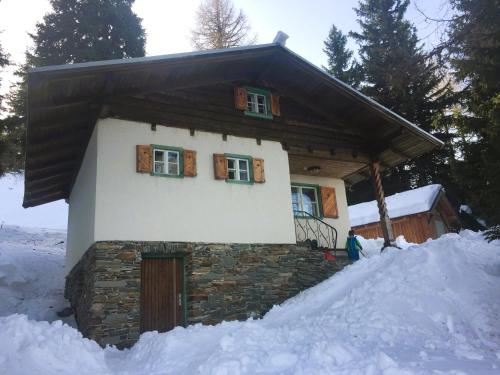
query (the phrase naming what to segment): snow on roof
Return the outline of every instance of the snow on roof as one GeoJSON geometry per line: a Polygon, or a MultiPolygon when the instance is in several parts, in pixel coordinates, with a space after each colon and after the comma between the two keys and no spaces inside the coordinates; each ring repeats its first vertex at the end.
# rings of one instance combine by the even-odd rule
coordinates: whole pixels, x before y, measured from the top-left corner
{"type": "MultiPolygon", "coordinates": [[[[388,210],[389,217],[394,218],[424,212],[430,210],[443,187],[439,184],[428,185],[423,187],[394,194],[385,198],[388,210]]],[[[372,201],[353,205],[348,207],[351,226],[357,226],[376,222],[380,220],[376,199],[372,201]]]]}

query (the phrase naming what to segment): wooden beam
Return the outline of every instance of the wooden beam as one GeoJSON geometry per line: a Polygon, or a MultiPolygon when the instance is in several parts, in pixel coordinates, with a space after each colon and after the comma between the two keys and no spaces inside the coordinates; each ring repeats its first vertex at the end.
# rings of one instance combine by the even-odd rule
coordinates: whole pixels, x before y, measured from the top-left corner
{"type": "Polygon", "coordinates": [[[29,128],[29,132],[27,140],[27,145],[33,145],[41,142],[53,140],[61,136],[61,133],[78,131],[87,125],[87,115],[86,113],[79,116],[76,115],[63,121],[51,122],[32,123],[29,128]]]}
{"type": "Polygon", "coordinates": [[[369,165],[370,171],[375,192],[375,198],[376,198],[379,211],[380,219],[380,223],[382,231],[384,238],[384,244],[383,249],[386,247],[391,246],[394,241],[394,237],[390,218],[388,214],[380,173],[380,167],[379,162],[374,160],[369,165]]]}
{"type": "Polygon", "coordinates": [[[65,160],[73,160],[78,154],[78,148],[73,145],[55,149],[50,152],[45,151],[45,152],[40,151],[36,153],[30,153],[26,160],[26,166],[30,169],[34,168],[34,169],[46,166],[51,164],[55,162],[59,162],[65,160]]]}
{"type": "Polygon", "coordinates": [[[23,202],[23,207],[26,208],[32,207],[46,203],[61,199],[63,199],[67,198],[66,192],[61,190],[60,190],[34,197],[26,198],[26,195],[23,202]]]}
{"type": "Polygon", "coordinates": [[[72,171],[68,171],[61,173],[53,174],[47,177],[32,179],[28,179],[30,180],[26,181],[25,187],[31,190],[40,187],[47,185],[47,184],[60,183],[68,180],[68,176],[69,178],[72,174],[72,171]]]}
{"type": "MultiPolygon", "coordinates": [[[[202,58],[197,60],[205,60],[204,64],[200,61],[185,62],[181,64],[174,62],[164,63],[161,69],[156,68],[161,64],[152,64],[148,70],[137,73],[137,79],[131,84],[127,81],[129,72],[124,72],[123,68],[114,70],[114,74],[118,82],[112,90],[113,97],[127,96],[135,94],[146,94],[167,89],[183,89],[242,80],[250,81],[254,80],[259,70],[259,65],[254,67],[254,72],[248,68],[248,57],[243,60],[239,56],[236,60],[240,58],[228,69],[229,60],[233,59],[226,56],[223,64],[219,63],[220,58],[202,58]]],[[[92,80],[102,80],[96,91],[90,91],[79,95],[69,96],[62,90],[56,95],[50,96],[50,106],[64,105],[79,102],[90,102],[98,95],[105,90],[106,80],[97,74],[92,80]]],[[[43,107],[49,103],[49,99],[43,97],[30,103],[30,110],[37,107],[43,107]]],[[[76,77],[74,72],[70,74],[66,78],[59,76],[59,81],[76,77]]],[[[43,91],[43,87],[32,87],[31,91],[38,90],[43,91]]],[[[134,67],[128,70],[138,70],[138,64],[134,67]]],[[[258,64],[264,66],[264,61],[258,64]]]]}
{"type": "Polygon", "coordinates": [[[27,181],[33,180],[33,179],[45,177],[50,175],[60,173],[60,172],[72,170],[75,166],[76,162],[72,160],[69,161],[65,160],[60,162],[49,165],[51,166],[46,166],[35,168],[31,168],[27,169],[25,173],[27,181]]]}
{"type": "MultiPolygon", "coordinates": [[[[149,105],[156,109],[163,110],[167,107],[195,115],[206,116],[216,116],[219,118],[226,118],[243,123],[255,123],[257,120],[242,115],[242,113],[234,108],[233,99],[233,90],[229,94],[217,103],[213,102],[201,101],[197,102],[190,99],[180,98],[171,93],[167,94],[147,96],[136,96],[128,98],[121,98],[116,102],[123,103],[128,101],[137,103],[141,105],[149,105]]],[[[358,133],[350,127],[342,127],[329,120],[317,117],[309,121],[297,117],[292,115],[283,116],[279,117],[275,117],[271,120],[266,120],[267,126],[287,126],[292,128],[310,132],[315,131],[326,133],[333,134],[337,137],[345,137],[342,139],[356,140],[359,142],[362,138],[360,133],[358,133]]],[[[311,112],[309,108],[304,108],[305,111],[311,112]]]]}
{"type": "Polygon", "coordinates": [[[53,137],[48,140],[38,142],[30,146],[30,155],[36,155],[40,153],[44,153],[47,151],[53,151],[59,149],[63,149],[69,146],[74,147],[78,147],[80,143],[81,137],[85,134],[86,128],[80,128],[73,131],[58,137],[53,137]]]}
{"type": "Polygon", "coordinates": [[[66,192],[67,182],[61,182],[57,183],[52,183],[52,184],[41,187],[30,189],[25,194],[25,199],[29,200],[35,198],[47,195],[51,195],[55,192],[66,192]]]}
{"type": "Polygon", "coordinates": [[[363,141],[353,137],[349,137],[331,132],[305,131],[270,121],[249,119],[242,115],[229,117],[219,116],[215,113],[209,113],[192,109],[188,111],[166,106],[155,106],[135,100],[128,100],[124,102],[113,102],[111,116],[135,121],[152,122],[173,127],[188,128],[227,134],[252,138],[258,138],[279,141],[283,141],[299,145],[310,144],[315,147],[330,149],[332,147],[349,147],[356,146],[361,147],[363,141]]]}

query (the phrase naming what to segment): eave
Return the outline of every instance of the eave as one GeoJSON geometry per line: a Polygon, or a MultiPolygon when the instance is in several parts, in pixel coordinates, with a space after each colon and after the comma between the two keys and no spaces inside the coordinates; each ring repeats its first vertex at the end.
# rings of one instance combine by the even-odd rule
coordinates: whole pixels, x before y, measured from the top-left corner
{"type": "MultiPolygon", "coordinates": [[[[127,105],[143,105],[140,101],[152,94],[213,85],[250,83],[270,88],[302,104],[329,122],[325,129],[292,138],[292,132],[260,132],[258,127],[248,132],[249,136],[257,134],[259,138],[275,140],[298,147],[334,148],[346,145],[357,152],[379,158],[384,167],[394,166],[440,146],[442,142],[410,122],[331,76],[288,49],[275,44],[121,60],[114,60],[37,68],[28,73],[28,103],[24,208],[68,197],[97,118],[134,116],[126,111],[127,105]],[[336,141],[332,139],[320,144],[324,131],[333,131],[335,126],[360,134],[359,140],[351,139],[340,130],[336,141]]],[[[352,183],[364,177],[362,167],[345,180],[352,183]]],[[[244,135],[244,130],[229,127],[222,129],[226,134],[244,135]]],[[[164,119],[159,109],[157,119],[160,125],[164,119]]],[[[154,121],[153,117],[141,121],[154,121]]]]}

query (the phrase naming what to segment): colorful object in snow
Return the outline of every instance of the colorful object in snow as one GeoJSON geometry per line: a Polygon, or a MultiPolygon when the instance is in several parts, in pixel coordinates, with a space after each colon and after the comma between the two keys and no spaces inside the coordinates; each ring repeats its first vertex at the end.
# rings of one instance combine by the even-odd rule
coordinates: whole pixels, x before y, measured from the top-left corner
{"type": "Polygon", "coordinates": [[[356,237],[356,236],[350,234],[347,239],[346,244],[345,246],[348,253],[349,258],[353,261],[355,261],[359,260],[359,251],[363,249],[360,243],[356,237]]]}

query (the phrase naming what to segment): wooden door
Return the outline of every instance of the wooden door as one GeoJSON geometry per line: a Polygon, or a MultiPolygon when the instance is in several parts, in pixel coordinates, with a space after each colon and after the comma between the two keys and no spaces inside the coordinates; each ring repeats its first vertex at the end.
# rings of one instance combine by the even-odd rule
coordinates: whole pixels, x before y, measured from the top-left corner
{"type": "Polygon", "coordinates": [[[164,332],[172,329],[176,326],[183,324],[183,269],[182,258],[143,258],[141,265],[141,332],[156,330],[160,332],[164,332]]]}

